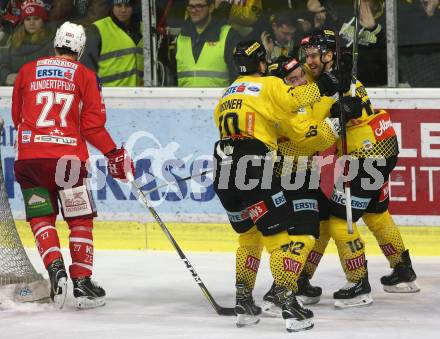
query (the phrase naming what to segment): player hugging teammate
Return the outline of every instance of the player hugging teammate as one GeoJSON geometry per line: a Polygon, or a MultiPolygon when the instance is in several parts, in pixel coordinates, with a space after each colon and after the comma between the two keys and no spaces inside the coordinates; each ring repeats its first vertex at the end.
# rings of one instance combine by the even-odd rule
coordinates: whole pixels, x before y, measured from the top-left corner
{"type": "Polygon", "coordinates": [[[264,298],[263,309],[274,316],[279,306],[288,332],[306,330],[313,327],[313,313],[302,306],[301,301],[309,304],[319,302],[321,288],[311,286],[309,282],[331,236],[335,240],[348,283],[334,294],[335,306],[341,308],[371,304],[370,290],[363,244],[355,225],[353,235],[347,232],[344,199],[338,199],[342,194],[337,184],[329,201],[319,188],[319,169],[312,156],[336,143],[339,151],[340,109],[344,111],[351,161],[359,161],[359,172],[351,182],[353,221],[363,218],[376,237],[393,270],[391,274],[380,279],[385,290],[391,292],[415,292],[419,290],[409,256],[398,231],[389,214],[387,188],[389,175],[396,163],[398,151],[397,141],[388,112],[374,110],[362,84],[357,80],[355,99],[348,95],[351,72],[351,63],[345,58],[340,70],[335,69],[335,39],[333,31],[318,31],[302,41],[301,50],[307,65],[302,65],[294,58],[280,59],[270,67],[273,76],[266,76],[265,51],[256,40],[237,44],[233,55],[241,76],[226,89],[215,110],[215,121],[220,133],[220,139],[215,145],[214,152],[216,171],[214,187],[232,226],[239,235],[239,246],[236,253],[236,300],[237,326],[246,326],[258,323],[262,309],[255,304],[252,295],[262,251],[264,246],[270,254],[270,268],[275,282],[264,298]],[[374,179],[363,165],[369,161],[384,182],[377,188],[363,188],[363,179],[374,179]],[[338,89],[345,93],[340,105],[334,97],[338,89]],[[341,74],[340,82],[335,74],[341,74]]]}
{"type": "MultiPolygon", "coordinates": [[[[316,82],[296,87],[286,85],[280,78],[265,75],[267,69],[265,48],[256,40],[238,43],[233,56],[241,75],[226,89],[215,110],[215,120],[221,138],[214,146],[214,157],[216,161],[214,188],[228,216],[233,229],[239,234],[239,246],[236,253],[236,299],[237,327],[258,323],[262,308],[255,305],[252,295],[263,246],[270,254],[270,268],[275,282],[274,297],[282,309],[287,331],[305,330],[313,327],[313,313],[303,307],[296,297],[298,289],[297,282],[305,262],[318,234],[319,222],[315,215],[317,208],[315,192],[308,194],[302,202],[307,202],[310,207],[294,210],[293,205],[296,195],[288,196],[282,186],[285,180],[274,171],[280,124],[286,126],[286,135],[305,147],[316,147],[318,151],[328,147],[327,135],[331,133],[335,137],[339,128],[337,119],[325,118],[320,121],[298,113],[301,109],[321,100],[321,96],[330,96],[335,94],[340,84],[332,72],[323,72],[316,82]],[[313,129],[319,132],[311,138],[307,137],[313,129]],[[239,100],[240,104],[230,108],[239,100]]],[[[284,177],[290,179],[290,174],[284,177]]]]}

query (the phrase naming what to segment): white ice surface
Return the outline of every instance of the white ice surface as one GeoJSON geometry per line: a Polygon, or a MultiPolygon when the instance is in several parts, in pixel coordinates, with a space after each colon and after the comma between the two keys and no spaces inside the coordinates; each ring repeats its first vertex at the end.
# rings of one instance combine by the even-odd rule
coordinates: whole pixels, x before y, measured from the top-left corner
{"type": "MultiPolygon", "coordinates": [[[[323,287],[323,296],[320,303],[311,307],[315,314],[315,328],[309,331],[289,334],[284,329],[283,320],[274,318],[262,318],[258,326],[247,328],[236,328],[233,317],[218,316],[205,299],[197,285],[175,252],[137,251],[95,251],[95,278],[107,291],[107,305],[99,309],[79,311],[73,308],[71,291],[64,309],[58,312],[49,304],[16,304],[0,312],[0,338],[73,338],[77,339],[92,338],[193,338],[197,339],[212,338],[268,339],[277,338],[316,338],[325,339],[406,338],[417,339],[440,338],[440,257],[414,257],[413,261],[422,291],[414,294],[390,294],[383,292],[379,280],[380,276],[389,272],[385,259],[381,257],[369,257],[370,280],[373,290],[374,304],[369,307],[336,311],[333,307],[332,292],[342,286],[344,282],[338,259],[335,255],[325,255],[313,282],[323,287]]],[[[232,253],[190,253],[187,256],[218,303],[224,306],[232,306],[234,299],[234,257],[232,253]]],[[[267,255],[262,261],[254,295],[258,304],[271,283],[267,255]]],[[[35,251],[29,251],[32,260],[39,271],[43,271],[42,262],[35,251]]]]}

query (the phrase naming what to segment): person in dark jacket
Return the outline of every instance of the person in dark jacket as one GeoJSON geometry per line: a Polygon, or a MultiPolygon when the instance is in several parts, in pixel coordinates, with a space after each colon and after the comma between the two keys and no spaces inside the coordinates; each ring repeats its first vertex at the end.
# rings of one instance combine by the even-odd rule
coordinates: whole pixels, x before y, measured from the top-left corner
{"type": "Polygon", "coordinates": [[[0,65],[0,84],[9,86],[14,84],[17,75],[20,68],[26,63],[37,58],[44,56],[53,55],[53,43],[54,31],[47,25],[48,14],[43,2],[39,0],[26,0],[21,6],[20,23],[15,30],[11,38],[11,45],[7,53],[2,58],[0,65]]]}

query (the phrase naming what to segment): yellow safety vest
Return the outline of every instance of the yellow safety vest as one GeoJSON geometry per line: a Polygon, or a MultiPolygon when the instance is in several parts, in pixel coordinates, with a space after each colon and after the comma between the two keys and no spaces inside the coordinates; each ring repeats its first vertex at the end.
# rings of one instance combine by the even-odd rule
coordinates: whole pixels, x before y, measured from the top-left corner
{"type": "Polygon", "coordinates": [[[229,85],[229,73],[227,65],[224,59],[224,55],[226,39],[231,26],[225,25],[221,27],[219,41],[215,42],[205,42],[197,62],[195,62],[192,50],[192,46],[191,37],[179,35],[177,39],[177,52],[176,56],[178,84],[179,87],[225,87],[229,85]]]}
{"type": "Polygon", "coordinates": [[[136,45],[128,34],[115,24],[111,17],[107,17],[93,23],[99,30],[101,37],[101,49],[100,58],[98,64],[99,68],[98,73],[103,86],[113,87],[128,86],[126,87],[142,86],[143,72],[144,68],[143,49],[143,38],[136,45]]]}

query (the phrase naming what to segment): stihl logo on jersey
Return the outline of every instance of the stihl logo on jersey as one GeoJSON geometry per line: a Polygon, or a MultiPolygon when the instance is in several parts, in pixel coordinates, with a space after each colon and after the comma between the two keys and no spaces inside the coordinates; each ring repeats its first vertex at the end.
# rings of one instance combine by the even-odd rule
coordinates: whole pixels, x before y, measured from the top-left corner
{"type": "Polygon", "coordinates": [[[256,273],[258,270],[260,264],[260,260],[252,256],[248,255],[247,259],[246,260],[245,267],[250,270],[256,273]]]}
{"type": "Polygon", "coordinates": [[[34,142],[39,143],[49,143],[62,144],[72,146],[77,146],[77,139],[75,138],[57,136],[45,135],[36,135],[34,139],[34,142]]]}
{"type": "Polygon", "coordinates": [[[385,201],[389,196],[389,184],[387,180],[382,186],[380,189],[380,193],[378,201],[381,202],[385,201]]]}
{"type": "Polygon", "coordinates": [[[369,124],[373,131],[377,141],[379,141],[392,137],[396,135],[389,115],[387,114],[382,114],[377,117],[371,121],[370,120],[369,124]]]}
{"type": "Polygon", "coordinates": [[[381,249],[384,254],[384,255],[388,257],[388,256],[395,255],[397,252],[395,248],[391,243],[386,243],[388,244],[380,245],[380,247],[381,249]]]}
{"type": "Polygon", "coordinates": [[[285,257],[284,259],[283,257],[283,263],[284,271],[288,271],[297,274],[301,271],[302,264],[301,263],[290,258],[285,257]]]}
{"type": "Polygon", "coordinates": [[[345,260],[347,269],[350,271],[352,271],[365,266],[366,259],[364,254],[362,254],[359,256],[351,259],[347,259],[345,260]]]}
{"type": "Polygon", "coordinates": [[[320,261],[322,257],[322,254],[319,253],[314,251],[311,251],[307,259],[308,262],[314,264],[316,266],[318,266],[320,261]]]}
{"type": "Polygon", "coordinates": [[[249,215],[254,223],[258,221],[261,217],[267,213],[268,211],[266,204],[265,205],[264,201],[261,201],[257,203],[249,207],[248,206],[249,215]]]}
{"type": "Polygon", "coordinates": [[[75,69],[57,66],[37,66],[36,69],[36,79],[49,78],[55,78],[66,79],[70,81],[72,81],[74,77],[75,69]]]}
{"type": "Polygon", "coordinates": [[[237,84],[235,83],[231,85],[231,86],[227,88],[222,97],[223,98],[227,97],[228,95],[237,94],[241,94],[254,96],[258,96],[261,90],[262,86],[262,84],[258,83],[250,83],[244,82],[242,83],[237,84]]]}

